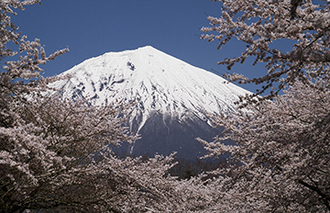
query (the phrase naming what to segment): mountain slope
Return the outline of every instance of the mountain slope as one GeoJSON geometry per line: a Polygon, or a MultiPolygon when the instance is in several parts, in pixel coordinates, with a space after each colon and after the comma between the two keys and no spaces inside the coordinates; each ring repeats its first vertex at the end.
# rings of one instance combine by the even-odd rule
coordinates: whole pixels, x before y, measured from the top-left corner
{"type": "Polygon", "coordinates": [[[127,149],[134,154],[158,153],[167,154],[172,151],[179,151],[179,155],[196,157],[202,151],[201,146],[193,139],[202,135],[210,139],[218,132],[209,126],[205,112],[214,113],[225,112],[229,113],[235,109],[234,102],[238,100],[238,96],[249,92],[235,85],[212,73],[193,66],[160,51],[150,46],[146,46],[139,49],[114,53],[106,53],[101,56],[89,59],[63,73],[71,75],[70,79],[57,82],[52,86],[56,88],[62,88],[62,96],[73,99],[91,97],[91,104],[102,104],[106,99],[110,101],[118,99],[136,100],[137,104],[129,124],[132,131],[140,133],[143,138],[127,149]]]}

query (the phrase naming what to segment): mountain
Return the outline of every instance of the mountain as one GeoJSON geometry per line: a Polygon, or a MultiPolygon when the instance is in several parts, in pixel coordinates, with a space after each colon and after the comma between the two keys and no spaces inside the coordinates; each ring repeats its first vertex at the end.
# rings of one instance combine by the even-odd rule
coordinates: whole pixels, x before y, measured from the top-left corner
{"type": "Polygon", "coordinates": [[[230,113],[235,110],[234,102],[238,100],[238,96],[243,95],[249,92],[212,73],[193,66],[183,61],[173,57],[150,46],[137,49],[120,52],[110,52],[94,58],[89,59],[63,73],[63,75],[69,74],[72,78],[56,82],[53,86],[62,89],[61,93],[64,97],[73,99],[91,97],[90,104],[101,104],[107,100],[135,100],[137,104],[128,125],[132,131],[139,133],[142,138],[131,145],[122,147],[119,151],[135,155],[141,155],[158,153],[167,154],[177,150],[179,156],[190,159],[201,156],[204,152],[203,148],[194,138],[199,137],[210,141],[219,131],[210,126],[207,113],[230,113]]]}

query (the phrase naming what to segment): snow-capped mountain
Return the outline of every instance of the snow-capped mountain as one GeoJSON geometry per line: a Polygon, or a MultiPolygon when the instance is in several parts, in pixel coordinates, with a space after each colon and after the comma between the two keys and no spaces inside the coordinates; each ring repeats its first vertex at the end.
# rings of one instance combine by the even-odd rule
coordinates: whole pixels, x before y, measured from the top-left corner
{"type": "Polygon", "coordinates": [[[238,100],[238,96],[249,92],[212,73],[196,67],[162,52],[150,46],[146,46],[138,49],[120,52],[110,52],[94,58],[89,59],[62,74],[69,74],[72,78],[57,82],[52,86],[62,89],[63,96],[71,99],[90,97],[92,104],[103,104],[107,98],[108,101],[125,99],[130,100],[135,100],[137,104],[129,124],[132,131],[141,134],[142,138],[128,148],[130,152],[137,155],[157,152],[163,154],[168,154],[173,151],[178,151],[178,155],[195,158],[202,151],[201,146],[194,138],[199,137],[210,139],[218,132],[208,124],[206,112],[213,113],[225,112],[229,113],[235,109],[234,102],[238,100]]]}

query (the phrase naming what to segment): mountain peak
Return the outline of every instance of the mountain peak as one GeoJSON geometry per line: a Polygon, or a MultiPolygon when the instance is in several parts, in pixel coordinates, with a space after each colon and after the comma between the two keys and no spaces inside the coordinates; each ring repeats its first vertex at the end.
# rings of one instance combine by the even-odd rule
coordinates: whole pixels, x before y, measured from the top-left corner
{"type": "Polygon", "coordinates": [[[160,53],[164,54],[163,52],[149,45],[141,47],[140,47],[136,49],[120,51],[121,52],[108,52],[103,55],[103,56],[120,55],[124,55],[141,54],[151,54],[160,53]]]}
{"type": "Polygon", "coordinates": [[[165,54],[165,53],[153,47],[153,46],[148,45],[146,46],[140,47],[134,50],[128,51],[130,52],[134,54],[134,53],[141,54],[147,54],[151,55],[156,54],[165,54]]]}
{"type": "Polygon", "coordinates": [[[156,51],[154,50],[158,51],[159,51],[159,50],[150,45],[145,45],[147,46],[140,47],[136,50],[145,50],[156,51]]]}

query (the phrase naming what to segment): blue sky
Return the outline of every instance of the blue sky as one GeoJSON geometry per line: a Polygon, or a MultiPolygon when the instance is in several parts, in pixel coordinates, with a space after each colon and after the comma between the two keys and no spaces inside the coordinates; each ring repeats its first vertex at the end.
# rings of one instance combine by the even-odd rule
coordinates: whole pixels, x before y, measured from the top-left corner
{"type": "MultiPolygon", "coordinates": [[[[87,0],[43,0],[41,5],[27,6],[26,11],[19,11],[18,15],[13,18],[13,22],[20,27],[19,31],[28,36],[30,40],[37,38],[41,39],[41,43],[45,45],[46,53],[50,54],[58,49],[69,47],[71,51],[42,67],[45,71],[45,77],[58,74],[89,58],[108,52],[127,50],[149,45],[198,67],[222,74],[227,72],[226,67],[217,65],[217,61],[238,55],[240,47],[237,43],[233,43],[220,51],[216,49],[218,42],[208,42],[199,38],[201,34],[201,27],[209,25],[207,15],[217,16],[221,15],[221,3],[208,0],[141,0],[137,1],[127,0],[99,0],[95,1],[87,0]]],[[[263,67],[253,67],[250,63],[239,66],[234,66],[231,72],[243,73],[251,77],[266,71],[263,67]]],[[[253,91],[255,87],[243,85],[243,87],[253,91]]]]}

